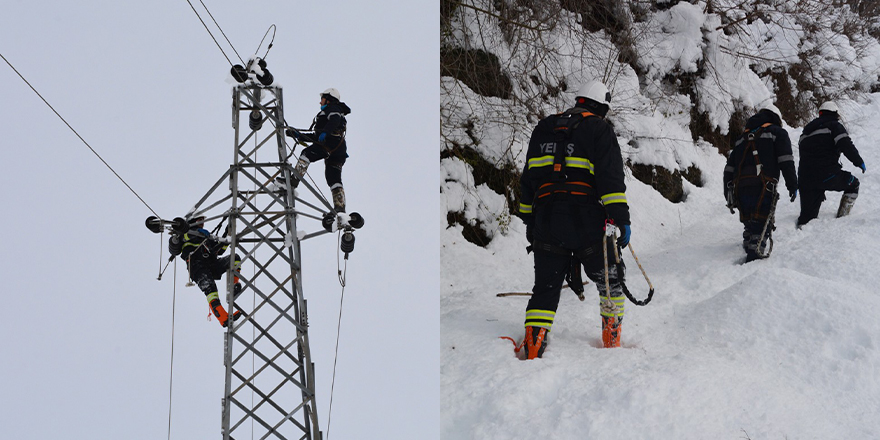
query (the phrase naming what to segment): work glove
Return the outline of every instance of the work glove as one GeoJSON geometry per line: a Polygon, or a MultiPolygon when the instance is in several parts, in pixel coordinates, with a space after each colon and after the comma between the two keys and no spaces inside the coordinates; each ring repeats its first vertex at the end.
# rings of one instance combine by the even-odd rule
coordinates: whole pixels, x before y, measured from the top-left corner
{"type": "Polygon", "coordinates": [[[859,168],[861,168],[863,175],[866,171],[866,166],[864,162],[861,162],[863,163],[859,165],[859,168]]]}
{"type": "Polygon", "coordinates": [[[325,141],[327,134],[324,132],[325,133],[321,133],[318,138],[318,141],[322,143],[325,141]]]}
{"type": "Polygon", "coordinates": [[[286,135],[293,138],[295,140],[299,140],[300,136],[299,132],[292,128],[287,128],[285,131],[286,135]]]}
{"type": "Polygon", "coordinates": [[[796,188],[794,189],[790,189],[789,191],[790,201],[793,202],[794,202],[797,196],[797,190],[796,188]]]}
{"type": "Polygon", "coordinates": [[[631,235],[631,229],[630,225],[617,226],[621,234],[617,241],[618,247],[626,247],[629,243],[631,235]]]}

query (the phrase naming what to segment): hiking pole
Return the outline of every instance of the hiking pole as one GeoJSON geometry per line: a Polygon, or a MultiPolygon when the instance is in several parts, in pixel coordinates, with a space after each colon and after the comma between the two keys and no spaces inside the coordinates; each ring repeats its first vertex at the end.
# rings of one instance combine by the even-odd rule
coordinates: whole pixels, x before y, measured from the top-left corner
{"type": "MultiPolygon", "coordinates": [[[[534,294],[531,292],[505,292],[501,293],[497,293],[495,297],[501,297],[522,296],[531,296],[534,294]]],[[[564,284],[561,289],[572,288],[568,284],[564,284]]],[[[589,281],[584,281],[581,285],[585,285],[589,284],[589,281]]]]}

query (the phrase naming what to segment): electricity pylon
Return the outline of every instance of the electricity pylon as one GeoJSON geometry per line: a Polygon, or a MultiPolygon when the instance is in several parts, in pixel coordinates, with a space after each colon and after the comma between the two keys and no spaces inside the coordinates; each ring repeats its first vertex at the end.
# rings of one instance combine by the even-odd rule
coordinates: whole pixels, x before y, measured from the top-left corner
{"type": "Polygon", "coordinates": [[[234,310],[241,313],[240,319],[227,325],[224,344],[225,388],[222,403],[222,434],[224,440],[248,438],[295,439],[321,440],[316,409],[315,376],[309,348],[307,303],[303,295],[300,241],[328,233],[328,227],[308,234],[297,229],[297,220],[335,218],[331,204],[304,178],[298,189],[310,191],[318,201],[314,204],[300,198],[291,183],[297,178],[289,161],[293,151],[286,141],[281,87],[261,85],[251,81],[234,88],[232,123],[235,134],[234,159],[229,169],[187,215],[187,219],[204,215],[207,223],[213,220],[228,221],[227,239],[233,252],[240,258],[242,269],[237,275],[245,290],[236,298],[233,294],[233,262],[227,273],[226,305],[231,317],[234,310]]]}

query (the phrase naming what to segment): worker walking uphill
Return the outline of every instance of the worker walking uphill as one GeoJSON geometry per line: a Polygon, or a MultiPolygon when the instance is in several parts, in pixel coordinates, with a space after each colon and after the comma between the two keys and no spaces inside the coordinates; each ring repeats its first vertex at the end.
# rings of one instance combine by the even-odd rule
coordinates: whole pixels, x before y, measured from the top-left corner
{"type": "MultiPolygon", "coordinates": [[[[238,281],[237,275],[240,270],[240,260],[237,254],[220,258],[217,257],[224,253],[229,245],[216,239],[204,228],[204,217],[198,217],[189,221],[189,230],[182,234],[173,234],[169,240],[169,250],[172,255],[180,255],[187,263],[191,280],[196,283],[206,296],[211,311],[223,327],[227,327],[228,315],[220,300],[215,280],[219,280],[224,273],[230,268],[230,258],[233,259],[235,272],[234,285],[234,296],[241,294],[242,286],[238,281]]],[[[240,314],[236,310],[232,320],[237,320],[240,314]]]]}
{"type": "MultiPolygon", "coordinates": [[[[296,175],[304,176],[307,168],[312,162],[325,159],[325,174],[326,182],[331,189],[335,212],[345,212],[345,196],[341,176],[342,168],[348,156],[345,136],[347,123],[345,118],[352,110],[342,100],[338,90],[331,87],[320,94],[320,99],[321,110],[316,116],[308,132],[291,129],[286,130],[287,135],[300,141],[312,144],[303,150],[295,166],[296,175]]],[[[294,180],[293,185],[297,186],[300,181],[294,180]]]]}
{"type": "Polygon", "coordinates": [[[771,104],[764,107],[747,121],[744,132],[736,142],[729,156],[724,170],[723,179],[726,198],[732,213],[734,207],[738,208],[741,222],[744,226],[742,246],[746,253],[746,262],[769,257],[769,246],[772,246],[772,232],[775,228],[774,221],[775,206],[779,196],[777,189],[780,173],[784,178],[790,201],[795,202],[798,185],[790,139],[786,130],[781,127],[781,114],[778,108],[771,104]]]}
{"type": "Polygon", "coordinates": [[[599,81],[590,81],[579,89],[574,108],[541,120],[532,133],[521,179],[522,199],[519,211],[527,229],[527,237],[534,251],[535,279],[533,293],[526,309],[524,346],[526,359],[541,357],[548,344],[548,337],[557,309],[563,280],[569,273],[579,279],[582,263],[589,278],[595,282],[601,296],[610,296],[615,307],[601,309],[603,343],[605,347],[619,347],[624,305],[624,297],[617,271],[609,271],[610,291],[606,293],[604,251],[613,257],[614,246],[627,246],[630,236],[630,221],[625,189],[623,162],[616,135],[604,118],[609,109],[611,97],[606,86],[599,81]],[[603,249],[603,238],[607,219],[623,231],[617,243],[609,242],[607,249],[603,249]]]}
{"type": "Polygon", "coordinates": [[[800,157],[798,173],[800,177],[801,203],[800,215],[797,222],[799,227],[818,217],[819,210],[825,198],[825,191],[843,191],[836,217],[848,215],[858,195],[859,187],[859,180],[849,172],[843,170],[839,160],[841,152],[854,165],[862,170],[863,174],[866,170],[865,163],[849,136],[847,130],[839,121],[839,109],[834,101],[826,101],[819,109],[819,117],[810,122],[804,129],[799,142],[800,157]]]}

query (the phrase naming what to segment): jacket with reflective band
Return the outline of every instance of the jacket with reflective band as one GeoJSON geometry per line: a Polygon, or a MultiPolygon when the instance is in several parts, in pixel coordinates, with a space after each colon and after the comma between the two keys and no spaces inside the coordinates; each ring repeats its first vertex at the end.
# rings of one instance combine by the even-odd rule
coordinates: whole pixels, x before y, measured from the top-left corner
{"type": "Polygon", "coordinates": [[[559,115],[554,115],[541,120],[533,131],[528,148],[525,165],[521,178],[521,201],[519,212],[527,216],[533,214],[535,207],[552,199],[554,194],[562,193],[590,200],[597,210],[602,210],[619,225],[630,225],[622,158],[617,138],[612,128],[603,118],[587,113],[585,109],[573,108],[559,115]],[[586,113],[586,115],[566,138],[556,132],[558,118],[564,114],[586,113]],[[563,174],[554,173],[554,160],[557,148],[565,148],[563,174]]]}
{"type": "Polygon", "coordinates": [[[790,191],[794,191],[798,184],[790,139],[786,130],[772,122],[772,118],[765,112],[759,112],[747,121],[746,130],[736,141],[727,161],[723,175],[724,188],[727,188],[727,184],[735,178],[740,171],[738,168],[742,162],[744,168],[749,167],[751,176],[755,175],[751,169],[755,168],[755,159],[750,152],[748,157],[744,157],[749,143],[747,137],[750,132],[756,133],[756,137],[754,141],[761,167],[761,174],[769,178],[778,180],[781,173],[785,181],[785,187],[790,191]]]}
{"type": "Polygon", "coordinates": [[[801,180],[802,187],[808,188],[820,185],[824,180],[841,171],[842,167],[839,161],[841,152],[854,166],[859,166],[863,161],[846,130],[835,115],[826,113],[810,122],[804,129],[799,142],[800,157],[798,173],[801,180]]]}
{"type": "Polygon", "coordinates": [[[328,137],[325,141],[325,144],[332,147],[336,147],[343,140],[347,124],[345,117],[351,112],[350,108],[343,102],[336,102],[328,104],[316,115],[312,125],[314,131],[314,135],[304,134],[303,140],[310,142],[317,142],[318,138],[321,133],[326,133],[328,137]]]}
{"type": "MultiPolygon", "coordinates": [[[[205,258],[211,256],[216,256],[224,253],[229,244],[219,242],[210,238],[210,233],[206,230],[202,228],[192,228],[182,236],[182,244],[179,244],[181,257],[186,260],[192,256],[195,258],[205,258]],[[203,242],[205,246],[201,246],[203,242]]],[[[174,247],[174,237],[172,237],[172,243],[168,247],[174,247]]]]}

